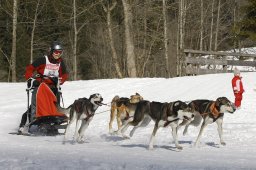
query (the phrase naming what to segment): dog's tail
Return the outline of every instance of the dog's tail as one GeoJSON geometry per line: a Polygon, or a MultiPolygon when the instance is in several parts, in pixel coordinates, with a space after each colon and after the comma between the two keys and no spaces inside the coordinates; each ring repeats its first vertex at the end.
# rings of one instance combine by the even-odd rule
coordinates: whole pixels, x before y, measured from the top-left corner
{"type": "Polygon", "coordinates": [[[117,103],[120,99],[121,98],[117,95],[112,99],[111,104],[111,112],[116,112],[112,114],[116,114],[117,104],[117,103]]]}
{"type": "Polygon", "coordinates": [[[145,100],[140,102],[139,102],[137,106],[135,111],[133,120],[130,123],[131,125],[136,126],[144,119],[145,114],[149,114],[150,112],[150,102],[145,100]]]}
{"type": "Polygon", "coordinates": [[[57,110],[59,112],[67,116],[68,117],[70,117],[70,113],[71,107],[73,105],[71,105],[67,108],[63,108],[58,104],[56,104],[57,110]]]}
{"type": "Polygon", "coordinates": [[[111,103],[117,102],[120,98],[117,94],[112,100],[111,103]]]}
{"type": "Polygon", "coordinates": [[[202,117],[200,114],[195,114],[195,116],[193,120],[194,121],[191,121],[190,125],[197,126],[199,126],[200,125],[203,118],[202,117]]]}

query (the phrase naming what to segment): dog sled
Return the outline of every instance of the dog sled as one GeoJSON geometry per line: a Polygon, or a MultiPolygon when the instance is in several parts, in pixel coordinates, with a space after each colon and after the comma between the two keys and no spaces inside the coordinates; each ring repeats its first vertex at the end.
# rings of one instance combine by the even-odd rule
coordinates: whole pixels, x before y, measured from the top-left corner
{"type": "MultiPolygon", "coordinates": [[[[56,93],[59,93],[59,99],[57,99],[56,94],[54,94],[51,88],[45,83],[44,82],[40,83],[38,87],[32,87],[33,85],[33,81],[30,86],[32,86],[26,89],[28,98],[28,107],[27,111],[22,115],[28,117],[25,119],[30,121],[24,126],[24,130],[19,134],[24,135],[36,135],[49,136],[53,136],[61,134],[59,131],[61,129],[66,129],[67,125],[68,118],[62,113],[58,112],[57,105],[59,105],[60,99],[61,97],[62,99],[61,91],[59,86],[59,80],[57,80],[58,82],[55,82],[56,87],[55,88],[57,89],[56,93]],[[32,90],[36,90],[36,107],[35,115],[32,115],[32,109],[31,111],[32,105],[32,100],[30,106],[30,100],[29,102],[30,93],[32,90]]],[[[51,77],[41,77],[44,79],[46,78],[51,79],[51,77]]]]}

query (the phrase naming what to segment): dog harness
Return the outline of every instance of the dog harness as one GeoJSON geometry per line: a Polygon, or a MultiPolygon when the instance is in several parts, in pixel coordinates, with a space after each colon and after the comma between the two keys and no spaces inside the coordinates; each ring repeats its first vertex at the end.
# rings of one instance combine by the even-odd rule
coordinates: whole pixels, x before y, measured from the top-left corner
{"type": "Polygon", "coordinates": [[[204,116],[208,114],[214,115],[213,116],[215,122],[220,116],[220,113],[217,109],[215,104],[217,103],[214,101],[213,102],[209,102],[206,107],[204,113],[203,111],[202,116],[204,116]]]}
{"type": "MultiPolygon", "coordinates": [[[[167,111],[165,112],[169,113],[167,112],[172,112],[173,110],[174,102],[170,102],[172,103],[166,103],[162,106],[166,106],[167,107],[167,111]]],[[[167,120],[164,124],[164,127],[168,126],[169,124],[178,120],[180,119],[178,118],[175,119],[170,121],[169,122],[167,118],[167,120]]]]}
{"type": "Polygon", "coordinates": [[[216,118],[220,115],[220,113],[215,106],[216,102],[213,102],[210,107],[210,111],[213,115],[215,119],[216,118]]]}
{"type": "Polygon", "coordinates": [[[80,98],[76,100],[75,100],[74,104],[74,108],[77,113],[82,113],[86,114],[86,116],[85,120],[88,121],[90,117],[94,116],[94,112],[93,112],[90,114],[89,110],[88,112],[88,107],[86,107],[86,102],[87,104],[88,100],[87,98],[80,98]],[[86,110],[83,109],[85,108],[86,110]]]}

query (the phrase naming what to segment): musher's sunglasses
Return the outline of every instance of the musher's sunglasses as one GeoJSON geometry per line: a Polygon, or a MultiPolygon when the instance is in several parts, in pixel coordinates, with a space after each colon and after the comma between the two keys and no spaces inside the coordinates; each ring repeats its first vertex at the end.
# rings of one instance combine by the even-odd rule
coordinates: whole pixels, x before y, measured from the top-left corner
{"type": "Polygon", "coordinates": [[[55,50],[52,52],[56,55],[58,55],[62,54],[63,51],[61,50],[55,50]]]}

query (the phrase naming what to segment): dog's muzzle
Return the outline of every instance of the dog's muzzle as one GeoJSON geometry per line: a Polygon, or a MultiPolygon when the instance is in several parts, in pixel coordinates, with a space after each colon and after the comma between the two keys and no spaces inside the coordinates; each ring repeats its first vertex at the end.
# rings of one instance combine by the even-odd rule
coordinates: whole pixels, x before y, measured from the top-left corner
{"type": "Polygon", "coordinates": [[[95,101],[96,104],[100,106],[102,106],[103,105],[102,100],[103,102],[103,98],[99,98],[101,99],[99,101],[95,101]]]}
{"type": "Polygon", "coordinates": [[[184,117],[182,118],[189,121],[193,119],[195,115],[193,114],[192,113],[191,117],[186,116],[182,116],[184,117]]]}

